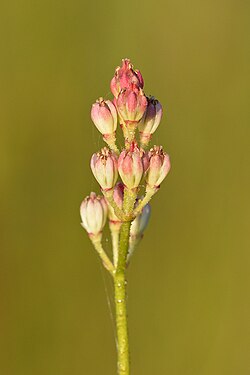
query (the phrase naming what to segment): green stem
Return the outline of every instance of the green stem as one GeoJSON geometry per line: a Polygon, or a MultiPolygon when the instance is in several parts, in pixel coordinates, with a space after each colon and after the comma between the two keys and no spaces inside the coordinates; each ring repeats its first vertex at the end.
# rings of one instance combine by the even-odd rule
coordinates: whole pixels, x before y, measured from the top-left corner
{"type": "Polygon", "coordinates": [[[118,375],[130,375],[129,365],[130,367],[129,358],[129,353],[128,330],[127,316],[126,295],[126,279],[125,274],[126,268],[126,264],[129,242],[129,238],[130,228],[131,222],[124,222],[122,225],[120,237],[119,255],[117,268],[114,277],[115,300],[116,314],[117,338],[118,369],[118,375]]]}
{"type": "Polygon", "coordinates": [[[106,139],[105,141],[108,145],[111,150],[117,155],[119,156],[120,152],[116,144],[111,142],[108,142],[106,139]]]}
{"type": "Polygon", "coordinates": [[[146,192],[146,194],[143,199],[138,202],[138,204],[134,210],[133,214],[134,214],[135,218],[138,214],[140,214],[145,205],[150,201],[153,196],[158,190],[160,188],[153,188],[147,187],[146,192]]]}
{"type": "Polygon", "coordinates": [[[132,217],[132,213],[134,206],[137,193],[137,189],[131,189],[125,188],[124,195],[123,206],[121,210],[116,204],[113,197],[113,189],[108,191],[104,191],[104,194],[109,203],[113,208],[116,216],[123,222],[119,228],[120,232],[119,243],[119,247],[117,250],[117,233],[113,230],[117,229],[110,223],[113,246],[115,271],[113,274],[114,283],[116,318],[117,336],[117,355],[118,357],[117,364],[118,375],[129,375],[129,353],[128,330],[127,316],[126,295],[126,268],[128,252],[130,231],[132,217]]]}
{"type": "Polygon", "coordinates": [[[90,238],[93,244],[95,249],[100,257],[102,261],[104,266],[111,274],[113,276],[115,272],[115,269],[113,264],[110,260],[103,248],[102,246],[101,239],[101,234],[97,235],[89,235],[90,238]]]}
{"type": "Polygon", "coordinates": [[[119,240],[121,224],[122,223],[118,222],[109,221],[109,225],[111,236],[112,241],[113,259],[113,263],[115,268],[116,268],[118,263],[119,247],[119,240]]]}
{"type": "Polygon", "coordinates": [[[112,134],[105,135],[104,134],[103,139],[107,144],[112,151],[119,156],[120,152],[116,144],[116,134],[115,132],[112,134]]]}
{"type": "Polygon", "coordinates": [[[137,196],[138,188],[130,189],[126,187],[124,189],[124,193],[123,208],[124,212],[127,217],[130,217],[133,211],[134,205],[135,205],[135,201],[137,196]]]}
{"type": "Polygon", "coordinates": [[[123,273],[125,273],[126,267],[126,262],[129,244],[129,238],[131,222],[124,222],[122,225],[120,234],[119,253],[118,263],[116,271],[116,274],[123,273]]]}

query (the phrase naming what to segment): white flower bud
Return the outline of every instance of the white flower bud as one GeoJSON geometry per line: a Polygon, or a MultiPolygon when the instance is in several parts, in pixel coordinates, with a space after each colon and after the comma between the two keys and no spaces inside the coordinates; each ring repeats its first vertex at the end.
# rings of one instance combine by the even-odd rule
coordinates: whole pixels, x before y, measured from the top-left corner
{"type": "Polygon", "coordinates": [[[107,204],[104,197],[98,196],[93,192],[89,196],[85,198],[80,207],[80,214],[82,221],[81,225],[85,228],[89,235],[97,235],[101,233],[106,222],[108,210],[107,204]]]}

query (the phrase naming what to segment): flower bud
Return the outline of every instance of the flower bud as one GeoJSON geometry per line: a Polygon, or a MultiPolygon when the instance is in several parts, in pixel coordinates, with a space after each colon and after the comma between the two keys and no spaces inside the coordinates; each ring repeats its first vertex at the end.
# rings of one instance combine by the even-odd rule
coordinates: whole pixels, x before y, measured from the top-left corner
{"type": "Polygon", "coordinates": [[[116,106],[119,114],[125,123],[138,123],[141,119],[147,107],[147,100],[142,90],[134,86],[131,88],[122,90],[115,101],[116,106]]]}
{"type": "Polygon", "coordinates": [[[123,59],[122,62],[122,67],[118,67],[115,72],[115,74],[112,80],[111,81],[110,87],[113,94],[116,98],[117,98],[121,90],[130,88],[132,84],[133,85],[137,86],[139,88],[143,88],[144,82],[141,74],[139,70],[134,70],[132,65],[129,59],[123,59]]]}
{"type": "Polygon", "coordinates": [[[140,134],[140,140],[142,144],[146,146],[149,142],[153,133],[154,133],[159,125],[160,122],[162,117],[162,107],[159,101],[157,100],[153,97],[149,97],[148,99],[147,97],[148,103],[147,108],[141,120],[138,125],[139,130],[140,134]]]}
{"type": "Polygon", "coordinates": [[[116,109],[114,105],[110,100],[106,100],[106,102],[101,96],[92,106],[91,112],[91,116],[92,120],[97,128],[100,132],[101,134],[105,136],[113,134],[116,130],[117,126],[117,114],[116,109]]]}
{"type": "Polygon", "coordinates": [[[142,177],[144,171],[143,168],[143,164],[139,148],[133,142],[129,151],[124,150],[120,155],[118,161],[118,170],[121,178],[126,187],[130,189],[133,189],[138,187],[142,177]]]}
{"type": "Polygon", "coordinates": [[[146,179],[147,185],[151,188],[158,188],[161,183],[167,175],[170,169],[170,160],[169,155],[164,152],[162,146],[153,146],[155,147],[151,148],[148,154],[149,158],[149,167],[146,175],[146,179]]]}
{"type": "Polygon", "coordinates": [[[114,152],[110,151],[108,148],[104,147],[100,152],[93,154],[90,165],[94,176],[100,185],[103,190],[108,190],[114,187],[118,177],[117,157],[114,152]]]}
{"type": "MultiPolygon", "coordinates": [[[[120,209],[122,209],[123,203],[124,189],[124,185],[120,182],[118,182],[114,188],[113,197],[115,202],[120,209]]],[[[120,222],[120,220],[115,214],[113,207],[107,202],[108,204],[108,212],[109,220],[116,223],[116,222],[120,222]]]]}
{"type": "Polygon", "coordinates": [[[143,209],[141,213],[135,218],[131,225],[130,232],[130,236],[139,238],[142,237],[143,234],[148,224],[151,212],[151,206],[148,204],[146,204],[143,209]]]}
{"type": "Polygon", "coordinates": [[[98,196],[93,192],[91,192],[90,196],[86,197],[81,204],[80,209],[80,214],[82,221],[81,225],[85,228],[89,235],[95,236],[101,233],[106,222],[108,209],[107,204],[104,197],[98,196]]]}

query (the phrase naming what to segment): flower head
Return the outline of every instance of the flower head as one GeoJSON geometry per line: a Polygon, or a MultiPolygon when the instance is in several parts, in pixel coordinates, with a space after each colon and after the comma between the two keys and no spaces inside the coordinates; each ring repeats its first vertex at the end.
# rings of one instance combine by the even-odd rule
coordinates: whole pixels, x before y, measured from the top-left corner
{"type": "Polygon", "coordinates": [[[122,67],[118,67],[115,72],[115,74],[112,80],[111,81],[110,87],[113,94],[116,98],[117,98],[119,94],[123,89],[127,89],[131,88],[131,85],[135,85],[139,88],[143,88],[144,82],[141,74],[139,70],[134,70],[132,65],[129,59],[123,59],[122,62],[122,67]]]}
{"type": "Polygon", "coordinates": [[[114,105],[110,100],[106,100],[106,102],[101,96],[92,106],[91,112],[91,116],[92,120],[97,128],[100,132],[102,134],[105,136],[112,134],[116,131],[117,125],[117,114],[116,109],[114,105]]]}
{"type": "Polygon", "coordinates": [[[89,235],[97,235],[101,233],[106,222],[108,209],[107,204],[104,197],[98,196],[92,191],[89,196],[85,198],[80,207],[80,214],[82,221],[81,225],[85,228],[89,235]]]}
{"type": "Polygon", "coordinates": [[[118,177],[117,157],[114,152],[110,151],[107,147],[103,147],[100,152],[93,154],[91,161],[91,167],[93,174],[103,190],[108,190],[114,187],[118,177]]]}
{"type": "Polygon", "coordinates": [[[161,183],[167,175],[171,167],[169,155],[164,152],[162,146],[153,146],[155,147],[151,148],[148,154],[149,158],[149,165],[148,170],[146,176],[146,181],[148,186],[152,188],[157,188],[159,187],[161,183]]]}

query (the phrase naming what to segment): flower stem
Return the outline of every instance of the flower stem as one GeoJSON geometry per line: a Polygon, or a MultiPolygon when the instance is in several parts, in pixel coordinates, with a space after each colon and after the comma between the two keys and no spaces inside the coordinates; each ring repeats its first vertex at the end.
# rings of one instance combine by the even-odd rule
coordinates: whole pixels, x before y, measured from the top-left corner
{"type": "MultiPolygon", "coordinates": [[[[122,223],[120,231],[118,258],[116,268],[114,275],[115,306],[116,312],[117,345],[117,354],[118,358],[117,363],[117,367],[118,375],[129,375],[130,373],[128,331],[127,315],[126,276],[126,269],[129,243],[131,220],[127,220],[122,223]]],[[[137,189],[129,189],[125,186],[124,193],[124,198],[123,202],[122,217],[125,213],[125,217],[131,217],[134,206],[137,193],[137,189]]]]}
{"type": "Polygon", "coordinates": [[[126,270],[126,264],[129,242],[129,238],[130,228],[131,222],[124,222],[122,225],[120,237],[119,255],[117,268],[114,277],[115,300],[116,314],[117,340],[118,370],[118,375],[130,375],[129,365],[130,367],[129,358],[129,353],[128,330],[127,316],[126,295],[126,278],[125,274],[126,270]]]}
{"type": "Polygon", "coordinates": [[[112,276],[114,275],[115,269],[113,264],[110,260],[103,248],[102,246],[101,239],[101,235],[102,234],[94,236],[92,235],[89,236],[94,246],[94,247],[101,259],[105,268],[109,271],[112,276]]]}
{"type": "Polygon", "coordinates": [[[120,153],[120,152],[116,144],[116,134],[115,132],[112,134],[104,135],[103,138],[104,142],[105,141],[112,151],[114,151],[118,156],[120,153]]]}
{"type": "Polygon", "coordinates": [[[142,210],[147,203],[149,203],[149,202],[155,193],[157,192],[159,188],[151,188],[147,187],[146,192],[146,193],[145,197],[138,202],[138,204],[134,210],[133,214],[136,216],[141,213],[142,210]]]}
{"type": "Polygon", "coordinates": [[[137,195],[137,190],[139,189],[128,189],[126,186],[124,189],[124,196],[123,209],[127,217],[131,216],[135,203],[135,202],[137,195]]]}
{"type": "Polygon", "coordinates": [[[116,268],[118,263],[119,247],[119,240],[120,234],[121,222],[115,222],[110,220],[109,222],[109,226],[111,235],[112,242],[113,256],[113,263],[115,268],[116,268]]]}

